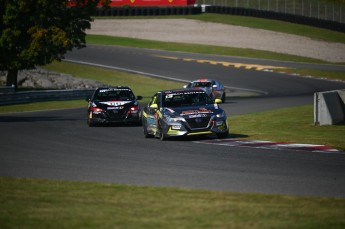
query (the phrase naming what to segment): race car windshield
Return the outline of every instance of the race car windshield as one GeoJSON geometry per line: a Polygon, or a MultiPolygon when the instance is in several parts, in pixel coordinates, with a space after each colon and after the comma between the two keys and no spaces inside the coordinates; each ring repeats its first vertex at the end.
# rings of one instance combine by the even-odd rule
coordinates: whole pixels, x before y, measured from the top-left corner
{"type": "Polygon", "coordinates": [[[194,82],[192,85],[192,87],[211,87],[212,86],[211,82],[194,82]]]}
{"type": "Polygon", "coordinates": [[[193,92],[189,93],[183,93],[169,94],[165,95],[164,102],[164,106],[167,107],[172,107],[191,106],[203,106],[214,103],[212,99],[205,93],[197,92],[193,92]]]}
{"type": "Polygon", "coordinates": [[[99,90],[96,94],[94,98],[95,100],[104,101],[113,101],[111,100],[127,101],[134,100],[135,98],[135,97],[131,91],[127,90],[110,90],[104,89],[106,90],[99,90]]]}

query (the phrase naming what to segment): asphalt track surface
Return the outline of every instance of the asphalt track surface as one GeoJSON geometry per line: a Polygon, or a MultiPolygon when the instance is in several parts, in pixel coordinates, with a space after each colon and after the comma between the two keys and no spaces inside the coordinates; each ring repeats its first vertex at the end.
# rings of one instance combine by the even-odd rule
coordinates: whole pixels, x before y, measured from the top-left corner
{"type": "MultiPolygon", "coordinates": [[[[148,185],[170,187],[178,187],[237,192],[247,192],[345,198],[345,153],[326,153],[284,150],[246,148],[196,144],[194,140],[210,139],[209,137],[201,138],[174,139],[163,142],[157,139],[144,139],[141,126],[121,125],[90,128],[86,125],[86,108],[62,110],[0,114],[0,176],[10,176],[70,180],[104,182],[121,184],[148,185]]],[[[171,77],[181,80],[191,80],[202,76],[219,79],[228,87],[247,89],[261,93],[259,97],[243,98],[229,98],[222,106],[229,115],[241,114],[298,105],[313,104],[313,92],[345,88],[345,83],[291,76],[280,73],[276,73],[217,63],[219,62],[268,65],[272,66],[301,65],[297,63],[279,62],[217,56],[114,47],[96,46],[89,47],[69,54],[65,57],[70,60],[145,73],[155,76],[171,77]]],[[[345,71],[341,66],[305,64],[309,67],[318,68],[335,68],[340,71],[345,71]]]]}

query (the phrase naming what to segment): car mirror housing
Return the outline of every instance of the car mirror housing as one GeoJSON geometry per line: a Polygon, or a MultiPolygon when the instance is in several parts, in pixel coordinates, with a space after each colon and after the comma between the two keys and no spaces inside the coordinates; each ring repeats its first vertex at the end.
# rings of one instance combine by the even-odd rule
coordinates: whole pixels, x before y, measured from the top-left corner
{"type": "Polygon", "coordinates": [[[222,100],[217,98],[216,100],[215,98],[215,103],[219,104],[222,103],[222,100]]]}
{"type": "Polygon", "coordinates": [[[141,96],[137,96],[137,100],[142,100],[144,98],[141,96]]]}
{"type": "Polygon", "coordinates": [[[153,104],[149,106],[151,107],[149,108],[154,109],[158,109],[158,105],[157,104],[153,104]]]}

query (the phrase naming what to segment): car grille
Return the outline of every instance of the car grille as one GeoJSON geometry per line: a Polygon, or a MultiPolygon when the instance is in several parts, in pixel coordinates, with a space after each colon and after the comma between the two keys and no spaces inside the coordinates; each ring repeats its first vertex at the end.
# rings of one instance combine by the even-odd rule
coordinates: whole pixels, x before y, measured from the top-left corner
{"type": "Polygon", "coordinates": [[[109,119],[123,119],[125,116],[126,109],[121,109],[123,110],[113,110],[107,111],[107,116],[108,114],[109,119]]]}
{"type": "Polygon", "coordinates": [[[191,129],[198,129],[207,128],[209,124],[210,120],[211,117],[209,116],[207,117],[202,117],[192,118],[186,119],[186,120],[188,124],[191,129]]]}

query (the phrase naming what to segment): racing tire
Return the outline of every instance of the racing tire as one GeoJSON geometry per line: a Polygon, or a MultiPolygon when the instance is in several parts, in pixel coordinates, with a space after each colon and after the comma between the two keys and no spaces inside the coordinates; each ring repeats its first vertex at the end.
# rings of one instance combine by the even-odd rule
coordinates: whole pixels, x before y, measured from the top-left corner
{"type": "Polygon", "coordinates": [[[90,127],[94,127],[95,125],[95,123],[88,118],[87,121],[87,125],[90,127]]]}
{"type": "Polygon", "coordinates": [[[160,139],[161,141],[165,141],[167,138],[164,133],[161,132],[160,135],[160,139]]]}
{"type": "Polygon", "coordinates": [[[87,117],[87,124],[90,128],[91,127],[95,126],[95,124],[90,117],[92,114],[91,112],[90,112],[87,117]]]}
{"type": "Polygon", "coordinates": [[[147,129],[145,125],[143,125],[143,129],[144,137],[147,138],[152,138],[153,136],[154,135],[148,134],[148,133],[147,129]]]}

